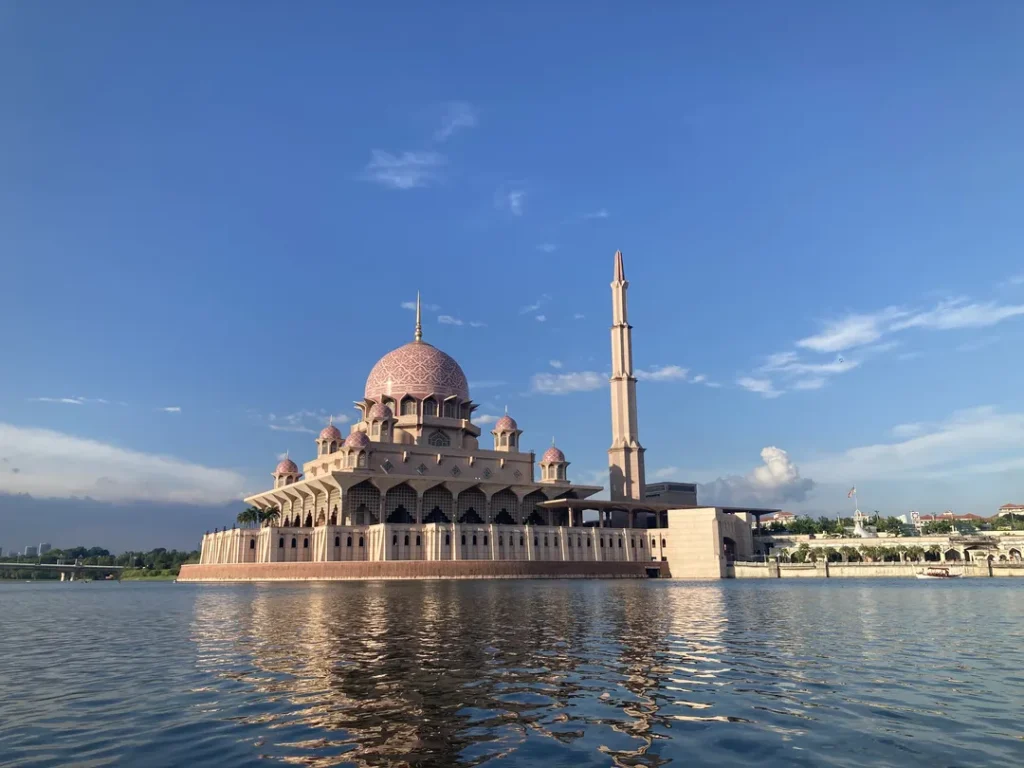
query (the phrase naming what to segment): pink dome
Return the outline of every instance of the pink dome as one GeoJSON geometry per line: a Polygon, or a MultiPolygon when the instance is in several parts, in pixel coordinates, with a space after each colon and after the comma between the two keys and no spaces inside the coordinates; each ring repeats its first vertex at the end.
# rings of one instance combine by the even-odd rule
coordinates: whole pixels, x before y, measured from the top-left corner
{"type": "Polygon", "coordinates": [[[345,440],[344,446],[350,448],[364,448],[371,442],[365,432],[359,431],[354,431],[345,440]]]}
{"type": "Polygon", "coordinates": [[[393,414],[389,406],[380,403],[374,403],[367,412],[366,417],[367,420],[389,420],[393,418],[393,414]]]}
{"type": "Polygon", "coordinates": [[[323,429],[319,435],[319,439],[324,440],[342,440],[342,435],[338,428],[331,424],[323,429]]]}
{"type": "Polygon", "coordinates": [[[511,417],[506,414],[497,420],[493,431],[499,432],[504,431],[514,431],[518,430],[517,422],[511,417]]]}
{"type": "Polygon", "coordinates": [[[546,450],[541,459],[541,463],[565,463],[566,461],[565,457],[562,451],[553,445],[546,450]]]}
{"type": "Polygon", "coordinates": [[[365,385],[365,398],[379,401],[385,396],[397,398],[407,394],[419,397],[438,395],[442,397],[456,396],[462,400],[469,400],[469,390],[466,376],[456,361],[444,352],[422,341],[414,341],[393,350],[380,359],[370,372],[365,385]]]}
{"type": "Polygon", "coordinates": [[[299,470],[296,464],[288,458],[285,459],[280,461],[276,468],[275,474],[298,474],[299,470]]]}

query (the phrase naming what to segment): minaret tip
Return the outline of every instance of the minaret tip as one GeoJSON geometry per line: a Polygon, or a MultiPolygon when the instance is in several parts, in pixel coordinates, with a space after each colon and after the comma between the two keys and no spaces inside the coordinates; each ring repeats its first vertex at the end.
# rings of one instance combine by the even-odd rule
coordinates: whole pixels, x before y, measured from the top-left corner
{"type": "Polygon", "coordinates": [[[614,259],[614,280],[617,282],[625,282],[623,259],[621,250],[617,250],[614,259]]]}
{"type": "Polygon", "coordinates": [[[508,407],[506,404],[504,407],[504,412],[507,417],[508,414],[508,407]]]}
{"type": "Polygon", "coordinates": [[[554,447],[555,445],[555,438],[553,435],[551,441],[551,446],[554,447]]]}
{"type": "Polygon", "coordinates": [[[329,425],[333,426],[333,414],[331,414],[329,418],[329,425]]]}
{"type": "Polygon", "coordinates": [[[421,307],[420,293],[417,290],[416,311],[415,341],[421,341],[422,339],[421,307]]]}

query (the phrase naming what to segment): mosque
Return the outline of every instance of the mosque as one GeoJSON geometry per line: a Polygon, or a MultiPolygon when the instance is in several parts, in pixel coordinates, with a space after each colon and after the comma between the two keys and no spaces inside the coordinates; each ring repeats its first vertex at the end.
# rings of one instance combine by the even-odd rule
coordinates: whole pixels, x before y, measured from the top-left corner
{"type": "Polygon", "coordinates": [[[423,340],[419,298],[413,340],[384,355],[368,373],[362,398],[354,403],[360,417],[346,436],[331,422],[318,434],[315,456],[299,467],[290,457],[281,461],[272,473],[273,487],[244,500],[271,515],[262,527],[224,529],[203,536],[200,564],[182,567],[180,581],[321,580],[387,578],[525,578],[548,577],[630,578],[657,577],[724,578],[732,560],[753,554],[751,519],[772,511],[698,506],[694,484],[645,484],[644,448],[640,445],[632,348],[632,329],[627,320],[627,288],[622,253],[616,252],[613,265],[610,390],[612,443],[609,452],[609,500],[593,499],[603,488],[571,482],[567,457],[554,443],[539,457],[521,448],[522,429],[508,412],[496,421],[487,439],[473,422],[474,404],[465,374],[455,359],[423,340]]]}

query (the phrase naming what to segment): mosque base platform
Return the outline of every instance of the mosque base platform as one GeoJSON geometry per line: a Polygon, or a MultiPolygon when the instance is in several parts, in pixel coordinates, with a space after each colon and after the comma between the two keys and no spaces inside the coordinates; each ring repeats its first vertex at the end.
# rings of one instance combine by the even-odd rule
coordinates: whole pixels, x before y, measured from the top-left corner
{"type": "Polygon", "coordinates": [[[178,582],[332,581],[367,580],[495,579],[637,579],[670,576],[668,562],[520,561],[451,560],[447,561],[384,561],[275,563],[195,564],[182,566],[178,582]]]}

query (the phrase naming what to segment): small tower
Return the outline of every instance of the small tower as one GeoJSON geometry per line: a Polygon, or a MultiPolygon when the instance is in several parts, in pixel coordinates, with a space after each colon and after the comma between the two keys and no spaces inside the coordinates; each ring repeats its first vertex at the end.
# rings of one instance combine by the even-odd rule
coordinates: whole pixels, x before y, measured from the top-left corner
{"type": "Polygon", "coordinates": [[[544,453],[539,463],[541,470],[541,483],[548,484],[563,484],[568,485],[567,474],[568,463],[562,451],[555,446],[554,438],[552,438],[552,444],[544,453]]]}
{"type": "Polygon", "coordinates": [[[274,489],[295,483],[303,476],[295,463],[286,456],[284,460],[280,461],[273,474],[274,480],[274,489]]]}
{"type": "Polygon", "coordinates": [[[522,433],[514,419],[508,415],[507,406],[504,415],[498,419],[491,433],[494,437],[494,450],[504,452],[519,452],[519,439],[522,433]]]}
{"type": "Polygon", "coordinates": [[[374,441],[386,443],[392,441],[392,429],[394,418],[391,408],[381,403],[375,403],[366,410],[365,420],[370,438],[374,441]]]}
{"type": "Polygon", "coordinates": [[[610,382],[612,419],[612,444],[609,450],[609,494],[612,501],[641,500],[645,497],[645,474],[644,449],[639,442],[636,394],[636,379],[633,367],[631,327],[627,319],[627,292],[629,284],[625,277],[622,252],[615,252],[612,288],[613,322],[611,330],[612,365],[610,382]]]}
{"type": "Polygon", "coordinates": [[[357,430],[351,433],[346,439],[343,447],[346,454],[346,467],[353,468],[368,468],[368,454],[371,441],[365,432],[357,430]]]}
{"type": "Polygon", "coordinates": [[[321,456],[327,455],[335,452],[341,447],[343,440],[342,434],[333,424],[333,416],[331,416],[328,426],[323,429],[316,441],[318,448],[317,453],[321,456]]]}

